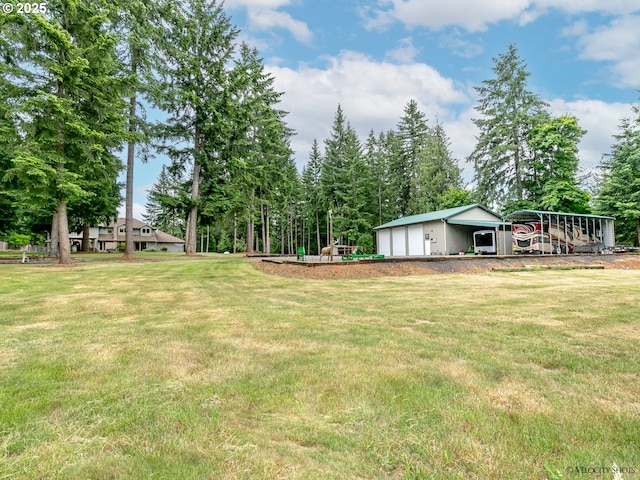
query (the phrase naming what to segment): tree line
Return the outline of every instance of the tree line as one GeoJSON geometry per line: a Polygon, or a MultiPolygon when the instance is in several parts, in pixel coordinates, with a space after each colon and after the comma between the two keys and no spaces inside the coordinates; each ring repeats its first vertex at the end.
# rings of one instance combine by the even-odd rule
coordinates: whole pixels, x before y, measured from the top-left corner
{"type": "Polygon", "coordinates": [[[60,262],[69,263],[69,226],[81,228],[115,216],[121,197],[117,175],[126,168],[127,256],[133,255],[132,220],[133,159],[151,160],[157,151],[170,158],[148,197],[146,220],[162,230],[185,238],[188,255],[205,248],[204,235],[207,231],[206,251],[293,253],[301,245],[311,254],[327,243],[330,211],[337,242],[374,249],[373,227],[402,216],[478,202],[504,212],[521,208],[610,214],[622,219],[618,232],[627,240],[640,231],[638,168],[638,119],[625,120],[610,155],[604,159],[598,193],[593,197],[580,186],[577,145],[584,132],[572,116],[551,117],[540,97],[527,90],[528,73],[513,44],[494,60],[494,77],[476,88],[478,94],[477,145],[470,157],[475,173],[473,185],[465,185],[442,123],[430,124],[414,99],[407,103],[394,131],[373,132],[362,142],[338,104],[329,138],[314,142],[302,172],[297,171],[289,141],[295,133],[279,106],[281,97],[257,50],[237,41],[239,32],[218,2],[205,0],[173,2],[142,0],[50,0],[45,14],[0,15],[0,236],[28,234],[37,242],[49,231],[52,245],[60,244],[60,262]],[[165,120],[153,123],[146,119],[145,105],[164,111],[165,120]],[[126,148],[126,166],[117,156],[126,148]]]}
{"type": "Polygon", "coordinates": [[[236,41],[239,32],[218,2],[203,0],[176,2],[141,0],[51,0],[43,14],[3,14],[0,18],[0,165],[2,169],[0,203],[0,233],[27,232],[35,236],[51,231],[51,245],[59,245],[60,263],[70,263],[69,225],[87,230],[89,225],[115,217],[121,198],[117,175],[125,168],[117,153],[127,148],[126,210],[127,214],[127,255],[133,255],[132,224],[133,165],[135,157],[150,158],[158,151],[170,157],[172,173],[189,176],[188,196],[181,199],[185,212],[186,253],[196,252],[196,225],[229,214],[251,226],[257,208],[262,208],[275,198],[287,194],[287,178],[296,176],[289,141],[293,131],[284,123],[285,112],[277,108],[281,94],[273,89],[273,78],[266,73],[257,50],[236,41]],[[167,117],[161,122],[151,123],[146,120],[145,105],[160,109],[167,117]]]}

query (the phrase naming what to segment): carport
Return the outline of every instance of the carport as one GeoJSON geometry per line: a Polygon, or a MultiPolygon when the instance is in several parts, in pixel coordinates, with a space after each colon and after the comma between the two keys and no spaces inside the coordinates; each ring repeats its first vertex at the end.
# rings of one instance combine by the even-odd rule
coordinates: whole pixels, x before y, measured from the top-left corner
{"type": "MultiPolygon", "coordinates": [[[[540,253],[545,254],[546,249],[556,253],[603,253],[612,251],[615,243],[614,224],[614,217],[583,214],[530,210],[520,210],[507,215],[507,219],[512,221],[515,233],[520,225],[532,225],[535,229],[539,226],[540,238],[542,242],[549,242],[550,248],[541,248],[540,253]]],[[[514,233],[516,240],[519,236],[514,233]]]]}

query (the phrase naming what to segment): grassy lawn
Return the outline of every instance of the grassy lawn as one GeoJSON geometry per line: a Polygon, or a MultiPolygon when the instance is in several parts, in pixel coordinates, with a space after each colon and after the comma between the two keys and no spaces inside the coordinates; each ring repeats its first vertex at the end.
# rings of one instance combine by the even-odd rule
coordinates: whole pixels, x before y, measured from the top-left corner
{"type": "Polygon", "coordinates": [[[307,281],[266,276],[241,257],[223,256],[194,259],[156,254],[163,262],[88,262],[69,267],[38,265],[0,265],[0,479],[142,479],[356,479],[534,479],[613,478],[612,464],[625,468],[624,479],[640,478],[640,271],[604,270],[505,272],[491,274],[394,277],[359,280],[307,281]]]}

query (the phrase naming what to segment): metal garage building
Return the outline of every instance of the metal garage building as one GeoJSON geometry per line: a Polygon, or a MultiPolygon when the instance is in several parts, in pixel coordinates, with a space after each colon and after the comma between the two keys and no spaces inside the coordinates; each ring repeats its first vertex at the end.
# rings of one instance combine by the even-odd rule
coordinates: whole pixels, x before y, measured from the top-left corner
{"type": "Polygon", "coordinates": [[[510,254],[512,242],[510,228],[510,222],[503,220],[500,216],[480,204],[471,205],[404,217],[398,219],[375,228],[377,243],[377,253],[390,257],[422,256],[456,254],[461,251],[466,251],[473,247],[474,243],[473,236],[474,232],[487,230],[495,232],[496,241],[499,254],[510,254]]]}

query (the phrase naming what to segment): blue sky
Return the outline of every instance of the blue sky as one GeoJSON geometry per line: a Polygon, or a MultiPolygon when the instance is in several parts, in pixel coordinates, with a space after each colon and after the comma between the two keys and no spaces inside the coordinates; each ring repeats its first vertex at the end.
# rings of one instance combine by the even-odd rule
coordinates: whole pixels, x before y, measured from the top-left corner
{"type": "MultiPolygon", "coordinates": [[[[620,119],[631,116],[631,105],[639,102],[640,77],[640,0],[369,0],[227,0],[224,5],[232,21],[241,31],[240,39],[258,48],[268,71],[274,76],[276,89],[284,93],[281,106],[288,114],[286,121],[297,133],[291,142],[299,169],[307,160],[314,137],[321,144],[328,136],[338,104],[364,143],[370,130],[377,132],[395,129],[407,103],[414,98],[431,125],[440,120],[451,141],[451,150],[462,168],[465,181],[472,181],[473,169],[464,161],[474,148],[476,131],[471,119],[477,118],[475,86],[492,77],[493,58],[506,51],[510,42],[515,44],[530,73],[529,88],[550,104],[549,110],[555,115],[573,114],[587,133],[580,145],[581,170],[588,175],[609,150],[620,119]]],[[[140,218],[146,201],[146,192],[156,180],[164,159],[160,157],[146,165],[136,162],[134,216],[140,218]]]]}

